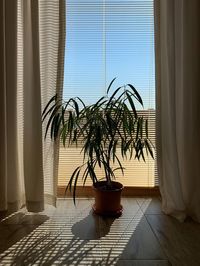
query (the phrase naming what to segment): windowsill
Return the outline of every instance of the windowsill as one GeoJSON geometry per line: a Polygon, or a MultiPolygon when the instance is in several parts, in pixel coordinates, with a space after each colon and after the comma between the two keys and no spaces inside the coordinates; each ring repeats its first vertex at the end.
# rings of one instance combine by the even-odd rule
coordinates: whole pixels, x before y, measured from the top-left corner
{"type": "MultiPolygon", "coordinates": [[[[159,187],[157,186],[153,187],[124,187],[122,194],[125,197],[144,197],[160,196],[160,194],[159,187]]],[[[82,187],[83,186],[78,186],[76,189],[76,196],[79,197],[93,197],[93,190],[92,186],[88,186],[82,187]]],[[[57,192],[57,196],[60,197],[72,197],[72,194],[68,191],[66,195],[65,192],[66,187],[64,186],[58,186],[57,192]]]]}

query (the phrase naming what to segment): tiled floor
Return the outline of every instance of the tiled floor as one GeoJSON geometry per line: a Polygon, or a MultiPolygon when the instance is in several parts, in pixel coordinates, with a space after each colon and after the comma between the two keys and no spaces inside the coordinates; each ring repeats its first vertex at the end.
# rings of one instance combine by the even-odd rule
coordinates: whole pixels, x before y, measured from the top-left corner
{"type": "Polygon", "coordinates": [[[136,198],[123,198],[124,213],[119,219],[105,218],[94,215],[91,210],[93,199],[79,199],[75,208],[71,199],[59,200],[57,208],[47,206],[46,212],[39,214],[32,214],[21,211],[5,219],[0,222],[0,265],[88,265],[152,266],[164,266],[168,265],[183,266],[200,266],[200,225],[191,221],[187,221],[182,224],[172,218],[165,215],[161,212],[161,207],[160,200],[156,198],[152,199],[136,198]]]}

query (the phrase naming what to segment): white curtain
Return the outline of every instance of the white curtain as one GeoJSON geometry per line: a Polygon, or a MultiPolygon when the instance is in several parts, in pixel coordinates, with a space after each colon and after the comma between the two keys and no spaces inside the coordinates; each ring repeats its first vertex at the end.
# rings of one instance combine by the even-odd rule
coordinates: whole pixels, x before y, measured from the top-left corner
{"type": "Polygon", "coordinates": [[[158,168],[163,211],[176,217],[182,222],[188,215],[200,223],[200,117],[200,14],[200,0],[155,0],[155,33],[156,55],[157,118],[157,146],[158,168]]]}
{"type": "Polygon", "coordinates": [[[0,210],[7,210],[14,211],[26,204],[28,211],[38,212],[44,209],[44,202],[56,205],[57,177],[58,153],[58,146],[51,142],[49,136],[44,142],[44,132],[45,126],[41,122],[41,113],[45,105],[48,101],[56,92],[61,94],[62,90],[64,59],[65,25],[65,5],[64,0],[57,1],[51,0],[20,0],[16,1],[8,0],[4,0],[0,2],[1,8],[1,39],[0,52],[2,56],[3,66],[0,70],[1,79],[0,112],[1,125],[0,138],[0,210]]]}

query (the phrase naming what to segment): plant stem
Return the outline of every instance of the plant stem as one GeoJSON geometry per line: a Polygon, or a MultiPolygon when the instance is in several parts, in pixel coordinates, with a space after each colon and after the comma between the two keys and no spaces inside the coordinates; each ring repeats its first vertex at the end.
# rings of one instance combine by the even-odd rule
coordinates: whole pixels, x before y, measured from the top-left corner
{"type": "Polygon", "coordinates": [[[110,167],[110,157],[108,154],[107,161],[108,170],[107,173],[107,179],[108,185],[110,188],[112,184],[111,177],[110,171],[111,172],[112,171],[110,167]]]}

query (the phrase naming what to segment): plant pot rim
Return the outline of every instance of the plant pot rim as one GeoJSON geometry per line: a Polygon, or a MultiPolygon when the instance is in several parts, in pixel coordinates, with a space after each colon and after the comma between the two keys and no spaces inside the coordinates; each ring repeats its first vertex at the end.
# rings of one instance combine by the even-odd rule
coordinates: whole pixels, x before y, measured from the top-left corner
{"type": "MultiPolygon", "coordinates": [[[[112,184],[118,185],[113,189],[109,190],[102,190],[108,192],[113,192],[122,191],[124,187],[121,183],[116,181],[112,181],[112,184]]],[[[93,189],[95,190],[99,190],[98,191],[102,189],[100,189],[103,185],[107,184],[107,181],[98,181],[93,185],[93,189]],[[100,184],[101,184],[100,186],[96,186],[96,185],[100,184]]]]}

